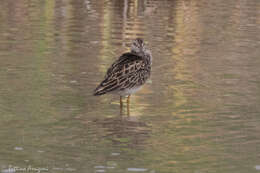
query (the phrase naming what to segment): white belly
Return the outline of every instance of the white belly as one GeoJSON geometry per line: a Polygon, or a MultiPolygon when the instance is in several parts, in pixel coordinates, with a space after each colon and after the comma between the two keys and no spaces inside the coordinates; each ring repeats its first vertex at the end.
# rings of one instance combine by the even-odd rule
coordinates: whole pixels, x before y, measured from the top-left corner
{"type": "Polygon", "coordinates": [[[140,87],[135,87],[130,89],[126,89],[122,91],[118,91],[117,94],[119,94],[121,96],[125,96],[130,95],[136,92],[142,88],[142,86],[138,86],[140,87]]]}

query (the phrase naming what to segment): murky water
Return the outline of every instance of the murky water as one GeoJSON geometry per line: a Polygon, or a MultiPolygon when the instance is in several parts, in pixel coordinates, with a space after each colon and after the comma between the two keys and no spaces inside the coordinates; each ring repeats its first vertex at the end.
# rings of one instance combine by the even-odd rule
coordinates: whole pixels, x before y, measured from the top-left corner
{"type": "Polygon", "coordinates": [[[116,173],[131,172],[166,173],[220,173],[248,173],[259,172],[260,166],[260,0],[203,0],[199,1],[187,0],[72,0],[23,0],[17,1],[1,0],[0,9],[0,172],[14,172],[16,166],[16,172],[37,171],[54,173],[65,172],[89,173],[102,172],[116,173]],[[103,78],[107,69],[118,56],[129,49],[128,45],[135,37],[141,37],[146,40],[153,52],[153,66],[151,79],[142,90],[132,96],[130,117],[126,115],[126,109],[120,116],[119,97],[112,95],[105,95],[97,98],[92,95],[94,89],[103,78]]]}

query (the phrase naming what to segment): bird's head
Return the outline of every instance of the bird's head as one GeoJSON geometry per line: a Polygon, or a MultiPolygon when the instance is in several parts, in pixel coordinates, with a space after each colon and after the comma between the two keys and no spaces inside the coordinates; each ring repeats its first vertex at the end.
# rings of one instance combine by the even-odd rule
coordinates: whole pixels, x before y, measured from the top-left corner
{"type": "Polygon", "coordinates": [[[140,38],[136,38],[132,43],[131,48],[131,52],[138,54],[143,54],[145,51],[145,46],[144,41],[140,38]]]}

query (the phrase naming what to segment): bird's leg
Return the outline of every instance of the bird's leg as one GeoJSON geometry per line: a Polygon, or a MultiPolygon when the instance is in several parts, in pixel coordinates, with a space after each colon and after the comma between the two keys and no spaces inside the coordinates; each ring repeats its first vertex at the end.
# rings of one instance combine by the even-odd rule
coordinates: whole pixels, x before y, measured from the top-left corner
{"type": "Polygon", "coordinates": [[[120,108],[122,108],[123,107],[122,96],[120,96],[120,108]]]}
{"type": "Polygon", "coordinates": [[[127,98],[127,114],[129,117],[130,113],[130,94],[127,98]]]}
{"type": "Polygon", "coordinates": [[[130,101],[130,95],[128,95],[127,100],[127,105],[129,105],[130,101]]]}
{"type": "Polygon", "coordinates": [[[122,115],[122,109],[123,111],[122,107],[123,108],[122,96],[120,96],[120,115],[122,115]]]}

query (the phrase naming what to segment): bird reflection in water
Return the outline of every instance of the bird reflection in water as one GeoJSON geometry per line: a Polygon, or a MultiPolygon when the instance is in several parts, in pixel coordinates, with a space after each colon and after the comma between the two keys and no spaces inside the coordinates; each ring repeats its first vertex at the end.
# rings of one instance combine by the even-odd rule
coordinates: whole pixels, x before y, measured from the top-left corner
{"type": "Polygon", "coordinates": [[[129,147],[137,147],[144,146],[146,139],[149,138],[149,133],[150,135],[151,130],[150,126],[146,123],[145,122],[141,122],[136,116],[123,116],[119,115],[121,116],[107,118],[98,120],[95,121],[96,124],[100,125],[103,130],[104,128],[106,132],[105,132],[103,137],[111,141],[113,141],[112,142],[114,146],[121,146],[121,145],[129,147]]]}

